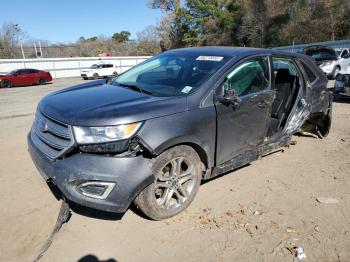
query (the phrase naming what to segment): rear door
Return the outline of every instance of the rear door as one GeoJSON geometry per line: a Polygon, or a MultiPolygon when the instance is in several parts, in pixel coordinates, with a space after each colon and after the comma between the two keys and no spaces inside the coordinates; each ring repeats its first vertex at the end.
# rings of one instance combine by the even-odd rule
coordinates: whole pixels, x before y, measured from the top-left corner
{"type": "Polygon", "coordinates": [[[37,84],[39,81],[39,77],[38,75],[39,71],[35,69],[27,69],[28,84],[32,85],[33,84],[37,84]]]}
{"type": "Polygon", "coordinates": [[[274,94],[271,88],[271,75],[270,64],[268,56],[260,56],[258,57],[250,58],[242,62],[236,66],[230,71],[222,84],[216,92],[218,94],[224,90],[235,90],[239,98],[237,106],[220,102],[216,102],[217,120],[217,147],[216,156],[217,164],[219,165],[251,149],[256,149],[257,146],[262,144],[267,133],[274,94]]]}

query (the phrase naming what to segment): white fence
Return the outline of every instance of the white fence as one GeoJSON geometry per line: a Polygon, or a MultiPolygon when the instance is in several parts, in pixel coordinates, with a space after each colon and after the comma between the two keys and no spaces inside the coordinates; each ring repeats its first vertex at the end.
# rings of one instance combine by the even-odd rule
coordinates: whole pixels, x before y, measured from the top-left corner
{"type": "Polygon", "coordinates": [[[80,76],[81,70],[89,68],[93,64],[104,62],[105,63],[111,63],[117,66],[117,72],[121,73],[125,71],[135,65],[144,61],[150,57],[147,56],[135,56],[131,57],[86,57],[64,58],[49,58],[27,59],[0,59],[0,75],[5,74],[15,69],[30,68],[48,71],[50,72],[53,78],[57,78],[70,77],[80,76]]]}

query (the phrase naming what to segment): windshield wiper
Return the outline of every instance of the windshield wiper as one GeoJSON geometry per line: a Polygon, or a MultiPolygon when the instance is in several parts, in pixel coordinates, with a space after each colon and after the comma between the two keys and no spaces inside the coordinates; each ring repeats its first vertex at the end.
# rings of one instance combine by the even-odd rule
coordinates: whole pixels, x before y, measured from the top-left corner
{"type": "Polygon", "coordinates": [[[134,84],[123,83],[117,82],[116,82],[119,86],[126,87],[139,92],[143,94],[143,93],[151,95],[153,94],[152,92],[141,88],[138,86],[134,84]]]}

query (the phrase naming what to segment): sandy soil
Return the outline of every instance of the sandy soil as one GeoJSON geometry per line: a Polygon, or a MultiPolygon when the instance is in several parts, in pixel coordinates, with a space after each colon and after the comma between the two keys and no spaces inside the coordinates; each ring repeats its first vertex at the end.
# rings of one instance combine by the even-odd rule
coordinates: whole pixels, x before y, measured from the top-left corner
{"type": "MultiPolygon", "coordinates": [[[[194,202],[185,212],[169,220],[158,222],[150,221],[140,216],[134,209],[130,210],[122,217],[79,209],[75,209],[70,220],[55,237],[54,242],[40,261],[95,261],[103,260],[116,261],[296,261],[287,248],[297,245],[304,249],[308,261],[350,261],[350,113],[350,103],[344,100],[333,104],[333,127],[330,135],[324,140],[307,137],[294,137],[296,144],[284,150],[266,157],[234,172],[217,178],[202,185],[194,202]],[[339,200],[339,204],[323,204],[316,201],[316,197],[331,197],[339,200]]],[[[0,261],[33,261],[53,227],[61,204],[54,198],[32,163],[26,149],[26,135],[30,128],[37,102],[45,94],[67,85],[79,82],[79,79],[57,80],[51,85],[6,89],[0,89],[0,205],[0,261]]]]}

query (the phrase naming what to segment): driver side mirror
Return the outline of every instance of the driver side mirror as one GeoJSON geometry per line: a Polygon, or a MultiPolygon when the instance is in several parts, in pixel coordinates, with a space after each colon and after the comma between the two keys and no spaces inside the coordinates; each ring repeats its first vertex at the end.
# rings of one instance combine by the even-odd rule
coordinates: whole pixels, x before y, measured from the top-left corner
{"type": "Polygon", "coordinates": [[[234,108],[238,108],[241,101],[238,95],[236,90],[232,88],[233,89],[224,89],[224,94],[223,96],[219,96],[217,97],[218,101],[219,101],[224,104],[230,104],[234,106],[234,108]]]}

